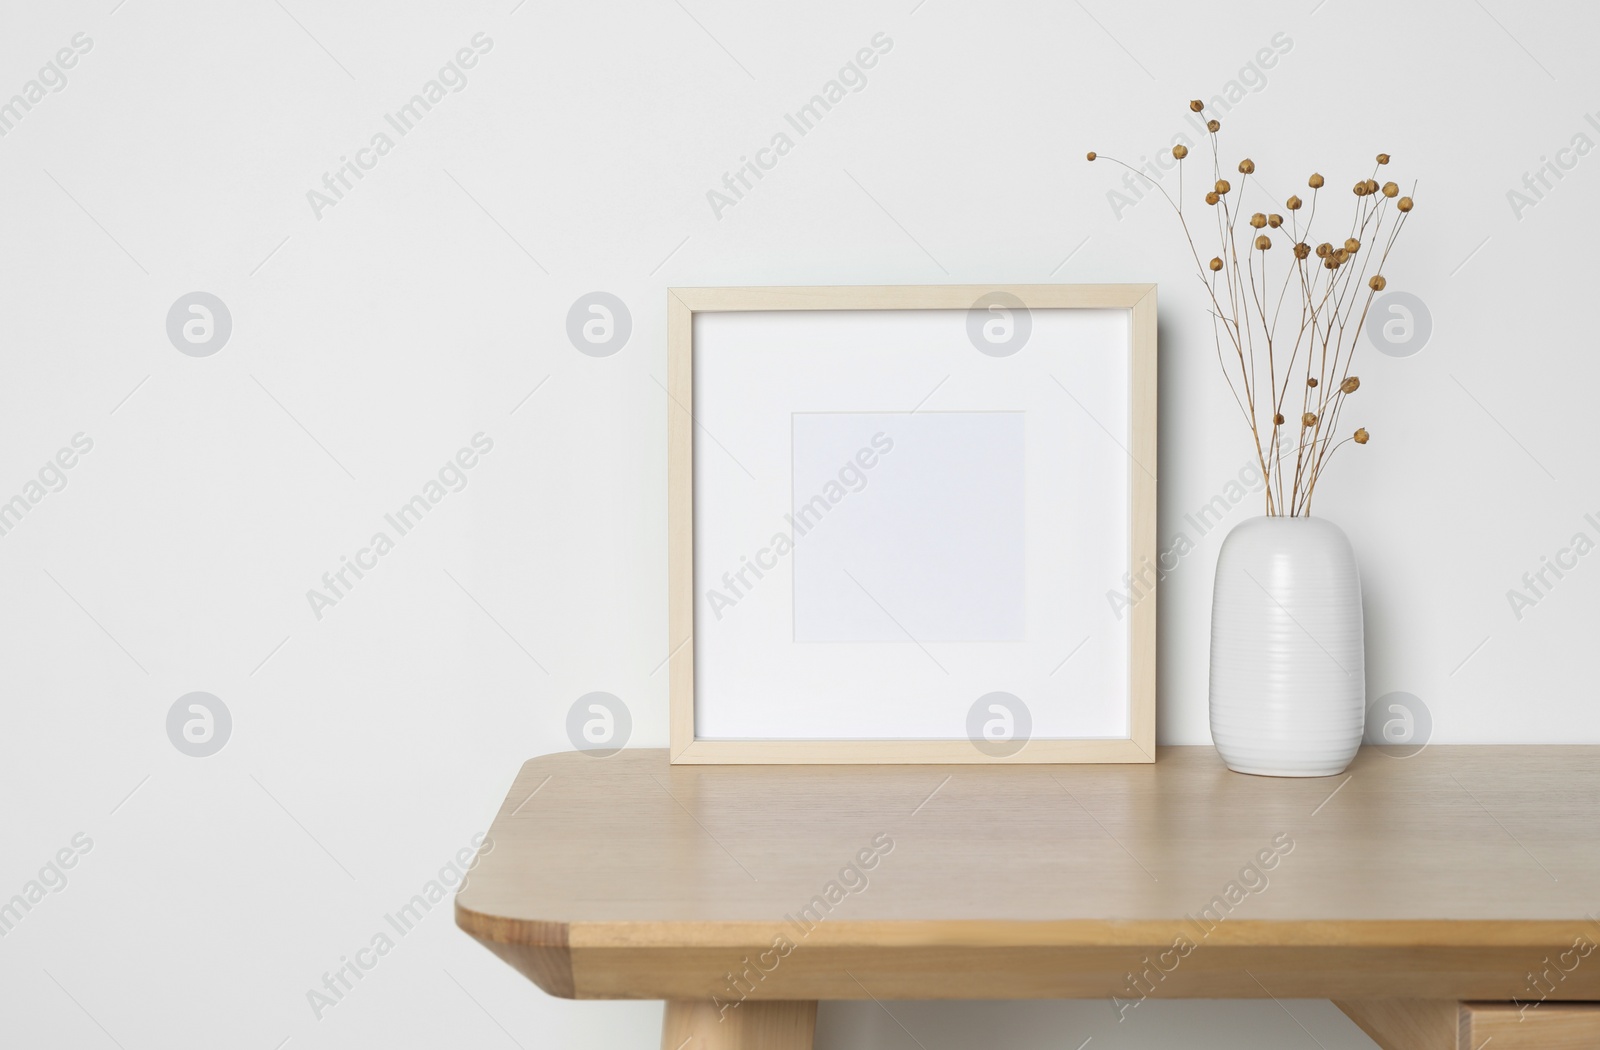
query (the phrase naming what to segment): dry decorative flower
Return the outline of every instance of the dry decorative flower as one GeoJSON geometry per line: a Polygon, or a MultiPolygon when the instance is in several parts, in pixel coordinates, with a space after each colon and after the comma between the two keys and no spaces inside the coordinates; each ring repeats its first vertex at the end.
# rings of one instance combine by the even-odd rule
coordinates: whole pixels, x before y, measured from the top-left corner
{"type": "Polygon", "coordinates": [[[1097,155],[1094,151],[1089,151],[1087,154],[1087,160],[1090,162],[1096,161],[1097,155]]]}
{"type": "MultiPolygon", "coordinates": [[[[1196,229],[1184,213],[1182,167],[1176,195],[1142,170],[1112,157],[1103,158],[1128,170],[1165,198],[1177,214],[1209,298],[1216,348],[1231,390],[1255,440],[1268,515],[1309,515],[1317,484],[1333,453],[1346,443],[1368,444],[1367,429],[1343,430],[1339,421],[1346,398],[1360,389],[1360,379],[1350,371],[1373,298],[1388,286],[1382,270],[1414,203],[1396,184],[1369,177],[1353,184],[1354,220],[1327,219],[1348,233],[1337,242],[1311,240],[1320,214],[1315,195],[1305,216],[1303,199],[1292,195],[1281,206],[1293,216],[1291,253],[1280,274],[1267,256],[1275,237],[1263,231],[1283,228],[1284,215],[1250,210],[1245,200],[1256,188],[1248,178],[1237,188],[1221,177],[1219,120],[1206,123],[1211,138],[1213,185],[1199,188],[1207,205],[1232,204],[1216,214],[1217,255],[1203,256],[1195,240],[1196,229]],[[1297,414],[1302,427],[1296,432],[1281,429],[1297,414]],[[1299,389],[1301,411],[1294,413],[1294,390],[1299,389]],[[1314,254],[1322,266],[1307,262],[1314,254]]],[[[1182,142],[1169,148],[1174,159],[1184,161],[1195,147],[1182,142]]],[[[1314,192],[1327,185],[1322,173],[1312,173],[1306,183],[1314,192]]],[[[1245,177],[1256,174],[1256,164],[1247,157],[1236,166],[1245,177]]],[[[1191,112],[1204,113],[1204,102],[1193,100],[1191,112]]],[[[1389,154],[1376,154],[1379,167],[1390,163],[1389,154]]]]}

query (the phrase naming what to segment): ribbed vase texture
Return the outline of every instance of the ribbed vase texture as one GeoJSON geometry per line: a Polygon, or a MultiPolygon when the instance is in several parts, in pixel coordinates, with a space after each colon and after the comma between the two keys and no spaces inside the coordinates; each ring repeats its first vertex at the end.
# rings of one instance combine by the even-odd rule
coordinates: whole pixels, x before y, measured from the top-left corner
{"type": "Polygon", "coordinates": [[[1362,740],[1365,705],[1363,622],[1359,577],[1353,549],[1343,531],[1325,519],[1304,517],[1262,517],[1239,524],[1225,538],[1218,560],[1212,610],[1210,676],[1210,724],[1214,743],[1227,765],[1237,772],[1273,776],[1330,776],[1342,772],[1352,760],[1362,740]]]}

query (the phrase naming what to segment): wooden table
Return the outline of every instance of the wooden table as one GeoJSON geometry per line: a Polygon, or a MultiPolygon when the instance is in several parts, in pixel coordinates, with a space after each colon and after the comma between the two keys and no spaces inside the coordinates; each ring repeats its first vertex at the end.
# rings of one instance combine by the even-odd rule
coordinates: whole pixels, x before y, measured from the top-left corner
{"type": "Polygon", "coordinates": [[[818,1000],[1105,998],[1121,1013],[1150,998],[1331,998],[1384,1048],[1555,1048],[1600,1046],[1600,1002],[1600,990],[1600,866],[1600,747],[1556,747],[1432,747],[1410,758],[1367,748],[1344,776],[1300,781],[1231,774],[1210,748],[1162,748],[1154,765],[1041,767],[670,767],[664,750],[552,754],[524,764],[456,901],[457,924],[552,995],[573,998],[667,999],[664,1046],[808,1048],[818,1000]]]}

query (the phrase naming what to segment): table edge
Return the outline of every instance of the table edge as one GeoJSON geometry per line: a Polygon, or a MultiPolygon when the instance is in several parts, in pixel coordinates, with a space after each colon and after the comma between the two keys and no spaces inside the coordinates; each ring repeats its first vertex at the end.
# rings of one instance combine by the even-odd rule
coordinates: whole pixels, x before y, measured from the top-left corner
{"type": "MultiPolygon", "coordinates": [[[[1083,998],[1116,993],[1086,975],[1136,970],[1184,942],[1234,976],[1198,975],[1199,998],[1249,998],[1267,987],[1237,976],[1257,970],[1273,981],[1299,981],[1278,987],[1283,995],[1327,997],[1314,973],[1326,975],[1345,998],[1385,994],[1415,968],[1430,973],[1407,992],[1432,997],[1502,998],[1522,992],[1521,968],[1600,933],[1593,918],[1542,920],[1225,920],[1206,930],[1187,920],[883,920],[822,922],[803,932],[783,921],[675,922],[557,922],[486,916],[456,903],[456,924],[550,995],[570,999],[683,998],[716,993],[724,970],[738,971],[758,958],[776,963],[780,940],[806,959],[800,974],[753,998],[853,998],[862,981],[900,998],[969,998],[964,990],[983,991],[982,998],[1083,998]],[[1065,984],[1044,989],[1015,982],[1014,974],[1059,971],[1065,984]],[[953,985],[947,975],[955,969],[964,975],[953,985]]],[[[1600,998],[1600,979],[1585,979],[1551,998],[1600,998]]]]}
{"type": "MultiPolygon", "coordinates": [[[[1187,931],[1212,943],[1244,947],[1351,947],[1446,948],[1545,946],[1555,937],[1585,933],[1600,942],[1600,919],[1592,915],[1545,919],[1227,919],[1205,929],[1194,918],[1130,919],[1081,918],[1042,920],[965,919],[926,920],[912,919],[825,920],[804,933],[807,944],[880,948],[961,947],[1012,948],[1041,947],[1137,947],[1187,931]]],[[[567,921],[512,918],[477,912],[457,901],[455,908],[457,926],[481,942],[551,949],[620,948],[730,948],[769,945],[775,933],[796,932],[790,920],[673,920],[567,921]]]]}

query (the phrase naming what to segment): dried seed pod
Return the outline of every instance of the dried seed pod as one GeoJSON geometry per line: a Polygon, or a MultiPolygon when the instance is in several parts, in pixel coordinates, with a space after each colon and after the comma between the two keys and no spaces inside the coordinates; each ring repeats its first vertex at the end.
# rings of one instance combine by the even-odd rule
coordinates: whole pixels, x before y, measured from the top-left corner
{"type": "Polygon", "coordinates": [[[1255,170],[1255,166],[1252,160],[1246,158],[1239,163],[1238,170],[1244,174],[1252,174],[1255,170]]]}
{"type": "Polygon", "coordinates": [[[1381,191],[1385,198],[1395,198],[1399,192],[1397,184],[1391,181],[1383,184],[1381,191]]]}
{"type": "Polygon", "coordinates": [[[1364,445],[1369,442],[1370,436],[1368,432],[1365,428],[1358,428],[1353,435],[1353,440],[1358,444],[1364,445]]]}
{"type": "Polygon", "coordinates": [[[1331,244],[1327,242],[1323,242],[1316,247],[1315,252],[1319,258],[1327,258],[1331,255],[1333,250],[1331,244]]]}
{"type": "Polygon", "coordinates": [[[1311,427],[1316,425],[1318,416],[1314,413],[1308,411],[1302,415],[1302,424],[1306,427],[1311,427]]]}
{"type": "Polygon", "coordinates": [[[1354,376],[1349,376],[1343,380],[1340,386],[1340,392],[1347,395],[1356,392],[1360,386],[1360,381],[1358,377],[1354,376]]]}
{"type": "Polygon", "coordinates": [[[1285,421],[1285,416],[1281,413],[1275,413],[1273,419],[1274,425],[1282,425],[1285,421]]]}
{"type": "Polygon", "coordinates": [[[1294,254],[1296,259],[1303,260],[1307,258],[1311,253],[1311,248],[1306,242],[1299,242],[1294,247],[1294,254]]]}
{"type": "Polygon", "coordinates": [[[1219,257],[1213,257],[1208,264],[1211,271],[1215,272],[1223,270],[1223,260],[1219,257]]]}
{"type": "Polygon", "coordinates": [[[1174,158],[1181,160],[1185,158],[1189,152],[1187,147],[1181,143],[1173,146],[1171,152],[1174,158]]]}
{"type": "Polygon", "coordinates": [[[1310,176],[1307,184],[1314,189],[1320,188],[1326,183],[1322,175],[1315,173],[1310,176]]]}
{"type": "Polygon", "coordinates": [[[1363,196],[1367,194],[1367,184],[1365,180],[1363,180],[1356,183],[1353,188],[1353,193],[1357,196],[1363,196]]]}
{"type": "Polygon", "coordinates": [[[1271,249],[1272,242],[1270,237],[1264,234],[1257,237],[1255,242],[1255,246],[1258,250],[1265,251],[1271,249]]]}
{"type": "Polygon", "coordinates": [[[1200,100],[1190,100],[1189,106],[1190,110],[1197,113],[1201,112],[1204,108],[1204,103],[1200,100]]]}
{"type": "Polygon", "coordinates": [[[1089,151],[1087,154],[1087,160],[1090,162],[1096,161],[1097,155],[1094,151],[1089,151]]]}
{"type": "Polygon", "coordinates": [[[1397,202],[1397,206],[1398,210],[1404,213],[1412,210],[1413,206],[1412,198],[1408,196],[1400,198],[1397,202]]]}
{"type": "Polygon", "coordinates": [[[1267,221],[1268,226],[1275,229],[1280,228],[1283,222],[1283,217],[1278,214],[1275,213],[1268,215],[1267,221]]]}
{"type": "Polygon", "coordinates": [[[1219,195],[1225,195],[1230,191],[1231,187],[1230,183],[1226,180],[1217,180],[1214,187],[1215,192],[1219,195]]]}
{"type": "Polygon", "coordinates": [[[1204,200],[1209,205],[1217,205],[1220,199],[1218,194],[1214,192],[1208,192],[1205,196],[1204,200]]]}
{"type": "Polygon", "coordinates": [[[1347,262],[1350,256],[1348,250],[1343,248],[1338,248],[1333,251],[1331,256],[1334,260],[1336,265],[1342,265],[1347,262]]]}
{"type": "Polygon", "coordinates": [[[1307,380],[1307,386],[1310,388],[1316,388],[1319,384],[1319,379],[1315,377],[1309,377],[1307,380]]]}
{"type": "Polygon", "coordinates": [[[1267,222],[1267,217],[1262,213],[1253,213],[1248,223],[1254,228],[1259,229],[1266,227],[1267,222]]]}
{"type": "Polygon", "coordinates": [[[1369,287],[1375,291],[1382,291],[1386,286],[1386,280],[1381,274],[1372,276],[1369,282],[1369,287]]]}
{"type": "Polygon", "coordinates": [[[1352,237],[1347,239],[1344,243],[1345,250],[1352,254],[1356,253],[1360,247],[1360,242],[1356,238],[1352,237]]]}
{"type": "Polygon", "coordinates": [[[1286,208],[1291,211],[1296,211],[1300,209],[1303,203],[1299,197],[1292,195],[1285,203],[1286,208]]]}
{"type": "Polygon", "coordinates": [[[1378,153],[1376,159],[1377,163],[1380,165],[1385,165],[1389,163],[1390,159],[1389,155],[1386,153],[1378,153]]]}
{"type": "Polygon", "coordinates": [[[1220,122],[1215,119],[1210,119],[1207,124],[1207,129],[1209,132],[1214,134],[1220,130],[1220,122]]]}

